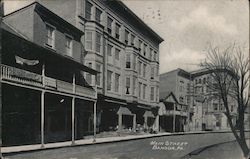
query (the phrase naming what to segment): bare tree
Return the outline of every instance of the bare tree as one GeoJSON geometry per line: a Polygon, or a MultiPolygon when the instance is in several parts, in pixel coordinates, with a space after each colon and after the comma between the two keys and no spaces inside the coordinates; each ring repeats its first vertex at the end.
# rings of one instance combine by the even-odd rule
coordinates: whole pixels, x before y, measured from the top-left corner
{"type": "Polygon", "coordinates": [[[222,99],[225,109],[225,114],[228,120],[231,129],[236,139],[242,150],[245,157],[248,158],[249,156],[249,149],[246,143],[244,121],[244,116],[246,109],[248,105],[249,97],[247,94],[249,85],[249,58],[245,51],[246,50],[244,47],[234,44],[224,49],[210,45],[207,50],[207,56],[205,61],[201,63],[202,67],[209,70],[213,78],[213,82],[208,84],[211,89],[222,99]],[[237,119],[236,124],[233,123],[232,118],[231,111],[229,107],[230,102],[229,101],[229,96],[237,101],[237,119]]]}

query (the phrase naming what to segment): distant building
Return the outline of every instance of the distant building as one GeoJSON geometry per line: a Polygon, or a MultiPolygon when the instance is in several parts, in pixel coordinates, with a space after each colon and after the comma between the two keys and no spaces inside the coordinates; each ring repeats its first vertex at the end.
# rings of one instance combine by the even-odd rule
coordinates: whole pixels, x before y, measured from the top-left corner
{"type": "MultiPolygon", "coordinates": [[[[226,117],[224,113],[225,109],[223,105],[222,100],[211,91],[208,86],[208,82],[212,82],[213,79],[209,71],[203,69],[191,72],[186,71],[181,69],[177,69],[160,75],[160,99],[165,99],[171,91],[176,98],[177,103],[186,104],[187,108],[184,109],[188,111],[187,119],[185,123],[186,131],[191,130],[191,131],[196,130],[211,130],[228,129],[230,128],[226,117]]],[[[230,105],[230,111],[233,118],[233,123],[237,122],[236,121],[237,115],[237,102],[232,98],[228,96],[230,105]]]]}

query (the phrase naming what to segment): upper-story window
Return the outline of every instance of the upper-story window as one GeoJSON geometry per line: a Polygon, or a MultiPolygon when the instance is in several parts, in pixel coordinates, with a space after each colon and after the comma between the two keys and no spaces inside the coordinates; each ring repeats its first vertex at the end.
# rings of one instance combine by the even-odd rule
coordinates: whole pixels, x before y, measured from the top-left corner
{"type": "Polygon", "coordinates": [[[152,60],[153,50],[154,49],[150,48],[149,59],[150,60],[152,60]]]}
{"type": "Polygon", "coordinates": [[[199,84],[201,84],[201,79],[199,79],[199,84]]]}
{"type": "Polygon", "coordinates": [[[180,103],[184,103],[184,98],[183,97],[179,97],[179,99],[180,103]]]}
{"type": "Polygon", "coordinates": [[[92,50],[92,32],[86,32],[86,49],[91,50],[92,50]]]}
{"type": "MultiPolygon", "coordinates": [[[[90,73],[86,73],[86,80],[90,86],[92,83],[92,75],[90,73]]],[[[88,64],[88,67],[92,68],[92,63],[90,61],[88,64]]]]}
{"type": "Polygon", "coordinates": [[[150,96],[150,100],[153,101],[154,101],[154,87],[151,87],[150,96]]]}
{"type": "Polygon", "coordinates": [[[127,54],[126,57],[126,68],[131,68],[131,59],[130,56],[131,58],[130,54],[127,54]]]}
{"type": "Polygon", "coordinates": [[[141,70],[142,64],[142,62],[140,60],[138,64],[138,71],[140,76],[142,74],[142,70],[141,72],[142,68],[141,70]]]}
{"type": "Polygon", "coordinates": [[[143,77],[146,77],[146,64],[143,64],[143,77]]]}
{"type": "MultiPolygon", "coordinates": [[[[96,76],[96,85],[99,86],[101,85],[101,73],[98,73],[96,76]]],[[[96,70],[100,72],[101,72],[101,65],[100,64],[96,64],[96,70]]]]}
{"type": "Polygon", "coordinates": [[[144,56],[146,56],[147,50],[147,46],[148,45],[144,44],[144,53],[143,51],[144,56]]]}
{"type": "Polygon", "coordinates": [[[115,29],[115,38],[119,39],[120,37],[120,28],[121,26],[117,23],[116,22],[115,29]]]}
{"type": "Polygon", "coordinates": [[[115,51],[115,60],[119,61],[120,57],[120,50],[116,48],[115,51]]]}
{"type": "Polygon", "coordinates": [[[96,33],[96,52],[100,53],[101,51],[101,34],[100,33],[96,33]]]}
{"type": "Polygon", "coordinates": [[[72,49],[73,43],[72,37],[66,35],[65,38],[66,42],[65,40],[66,55],[73,57],[72,56],[72,51],[73,53],[72,49]]]}
{"type": "Polygon", "coordinates": [[[142,46],[142,41],[140,39],[138,42],[138,46],[139,52],[141,52],[142,46]]]}
{"type": "Polygon", "coordinates": [[[46,45],[52,48],[55,48],[55,28],[49,25],[46,25],[47,35],[47,40],[46,45]]]}
{"type": "Polygon", "coordinates": [[[154,51],[154,61],[158,60],[157,59],[157,53],[158,52],[154,51]]]}
{"type": "Polygon", "coordinates": [[[154,75],[155,75],[154,71],[154,67],[151,67],[151,79],[154,79],[154,75]]]}
{"type": "Polygon", "coordinates": [[[101,19],[102,11],[100,9],[96,8],[96,13],[95,18],[98,23],[101,23],[101,19]]]}
{"type": "Polygon", "coordinates": [[[134,53],[133,57],[132,61],[133,59],[133,70],[136,70],[136,55],[134,53]]]}
{"type": "Polygon", "coordinates": [[[136,77],[133,77],[133,95],[135,95],[136,91],[136,77]]]}
{"type": "Polygon", "coordinates": [[[109,71],[108,69],[107,74],[107,90],[109,90],[110,92],[112,85],[112,71],[109,71]]]}
{"type": "Polygon", "coordinates": [[[119,88],[120,82],[119,84],[120,80],[120,74],[115,73],[115,92],[119,92],[119,88]]]}
{"type": "Polygon", "coordinates": [[[143,84],[143,99],[147,98],[146,97],[146,89],[147,85],[145,84],[143,84]]]}
{"type": "Polygon", "coordinates": [[[109,16],[107,19],[107,29],[109,34],[112,34],[112,25],[113,21],[109,16]]]}
{"type": "Polygon", "coordinates": [[[126,77],[126,94],[130,94],[130,77],[126,77]]]}
{"type": "Polygon", "coordinates": [[[125,44],[128,44],[129,32],[128,30],[125,30],[125,44]]]}
{"type": "Polygon", "coordinates": [[[87,0],[85,10],[85,17],[87,20],[91,20],[92,10],[93,5],[89,2],[87,0]]]}
{"type": "Polygon", "coordinates": [[[112,56],[112,45],[110,45],[108,44],[107,48],[107,52],[108,56],[112,56]]]}
{"type": "Polygon", "coordinates": [[[131,45],[134,46],[135,42],[135,37],[132,33],[131,35],[131,45]]]}
{"type": "Polygon", "coordinates": [[[141,98],[142,83],[140,82],[139,82],[138,95],[139,98],[141,98]]]}

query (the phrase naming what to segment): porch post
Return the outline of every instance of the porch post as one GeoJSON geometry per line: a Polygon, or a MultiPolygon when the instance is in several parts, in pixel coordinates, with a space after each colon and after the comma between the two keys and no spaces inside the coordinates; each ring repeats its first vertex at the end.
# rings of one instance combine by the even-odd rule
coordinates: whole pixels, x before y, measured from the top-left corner
{"type": "Polygon", "coordinates": [[[97,113],[96,108],[96,103],[98,102],[94,101],[94,137],[93,142],[97,141],[96,140],[96,124],[97,126],[96,121],[97,120],[96,113],[97,113]]]}
{"type": "Polygon", "coordinates": [[[176,108],[176,104],[174,104],[174,108],[173,117],[173,132],[175,132],[175,124],[176,122],[175,119],[176,121],[175,116],[176,118],[175,114],[176,108]]]}
{"type": "MultiPolygon", "coordinates": [[[[44,105],[45,105],[44,102],[45,91],[43,90],[42,89],[41,96],[41,146],[43,149],[44,145],[44,120],[45,122],[44,115],[44,110],[45,112],[44,105]]],[[[44,88],[45,86],[45,64],[43,64],[42,67],[42,84],[44,88]]]]}
{"type": "Polygon", "coordinates": [[[95,83],[95,92],[96,90],[95,94],[94,109],[94,124],[93,122],[94,126],[94,137],[93,142],[97,141],[96,140],[96,133],[97,119],[97,95],[98,97],[97,90],[97,86],[95,83]]]}
{"type": "Polygon", "coordinates": [[[144,119],[144,123],[145,127],[144,125],[145,129],[148,129],[148,124],[147,123],[148,119],[147,121],[148,118],[145,114],[144,119]]]}
{"type": "Polygon", "coordinates": [[[121,131],[122,129],[122,114],[120,113],[117,115],[119,116],[118,119],[118,131],[121,131]]]}
{"type": "MultiPolygon", "coordinates": [[[[2,145],[2,119],[3,113],[2,109],[3,105],[2,100],[2,82],[0,77],[0,158],[2,158],[2,149],[1,151],[2,145]]],[[[0,26],[0,64],[2,64],[2,29],[0,26]]],[[[0,23],[2,23],[2,18],[4,14],[4,3],[2,0],[0,3],[0,23]]],[[[0,75],[2,75],[2,70],[0,67],[0,75]]]]}
{"type": "Polygon", "coordinates": [[[133,130],[136,131],[136,114],[134,114],[133,117],[133,130]]]}
{"type": "MultiPolygon", "coordinates": [[[[75,143],[75,97],[73,97],[72,100],[72,145],[76,144],[75,143]]],[[[75,72],[73,75],[73,84],[72,82],[73,86],[73,94],[75,94],[75,72]]]]}

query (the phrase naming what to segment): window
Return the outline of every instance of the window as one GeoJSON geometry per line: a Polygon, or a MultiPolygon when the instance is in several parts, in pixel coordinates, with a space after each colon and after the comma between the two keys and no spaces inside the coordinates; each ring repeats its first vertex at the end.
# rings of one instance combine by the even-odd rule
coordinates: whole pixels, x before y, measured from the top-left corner
{"type": "Polygon", "coordinates": [[[156,101],[159,102],[159,86],[157,86],[156,89],[156,101]]]}
{"type": "Polygon", "coordinates": [[[54,48],[55,40],[55,35],[54,34],[55,30],[52,26],[48,25],[46,25],[47,35],[47,44],[46,42],[47,46],[48,46],[52,48],[54,48]]]}
{"type": "Polygon", "coordinates": [[[146,77],[146,64],[143,64],[143,77],[146,77]]]}
{"type": "Polygon", "coordinates": [[[102,11],[100,9],[96,8],[96,13],[95,17],[97,22],[100,23],[101,23],[101,17],[102,11]]]}
{"type": "Polygon", "coordinates": [[[116,73],[115,74],[115,92],[119,92],[119,81],[120,75],[116,73]]]}
{"type": "Polygon", "coordinates": [[[207,83],[206,82],[206,78],[203,78],[203,84],[207,83]]]}
{"type": "Polygon", "coordinates": [[[143,84],[143,99],[147,98],[146,97],[146,84],[143,84]]]}
{"type": "Polygon", "coordinates": [[[101,51],[101,34],[100,33],[96,33],[96,52],[100,53],[101,51]]]}
{"type": "Polygon", "coordinates": [[[135,37],[132,33],[131,35],[131,45],[134,46],[135,41],[135,37]]]}
{"type": "MultiPolygon", "coordinates": [[[[96,85],[99,86],[101,85],[101,73],[98,73],[96,76],[96,85]]],[[[96,70],[100,72],[101,72],[101,65],[100,64],[96,64],[96,70]]]]}
{"type": "Polygon", "coordinates": [[[199,84],[201,84],[201,79],[199,79],[199,84]]]}
{"type": "Polygon", "coordinates": [[[126,77],[126,94],[130,94],[130,77],[126,77]]]}
{"type": "Polygon", "coordinates": [[[157,53],[158,52],[154,51],[154,61],[158,60],[157,59],[157,53]]]}
{"type": "Polygon", "coordinates": [[[144,56],[146,56],[147,50],[147,46],[148,45],[144,44],[144,56]]]}
{"type": "Polygon", "coordinates": [[[136,70],[136,55],[134,53],[133,57],[132,61],[133,59],[133,70],[136,70]]]}
{"type": "Polygon", "coordinates": [[[152,60],[153,50],[154,49],[150,48],[149,59],[152,60]]]}
{"type": "Polygon", "coordinates": [[[115,60],[119,61],[120,51],[119,49],[115,49],[115,60]]]}
{"type": "Polygon", "coordinates": [[[179,97],[179,102],[182,103],[184,102],[184,98],[183,97],[179,97]]]}
{"type": "Polygon", "coordinates": [[[116,23],[115,30],[115,38],[119,39],[120,37],[120,25],[116,23]]]}
{"type": "Polygon", "coordinates": [[[91,50],[92,50],[92,32],[86,32],[86,49],[91,50]]]}
{"type": "Polygon", "coordinates": [[[136,91],[136,77],[133,77],[133,95],[135,95],[136,91]]]}
{"type": "Polygon", "coordinates": [[[127,54],[126,57],[126,68],[131,68],[131,63],[130,54],[127,54]]]}
{"type": "MultiPolygon", "coordinates": [[[[86,73],[86,80],[89,85],[93,84],[92,83],[92,75],[90,73],[86,73]]],[[[88,64],[88,67],[92,68],[92,63],[90,61],[88,64]]]]}
{"type": "Polygon", "coordinates": [[[109,90],[111,90],[112,82],[112,71],[109,71],[108,69],[107,74],[107,90],[111,91],[109,90]]]}
{"type": "Polygon", "coordinates": [[[141,94],[142,84],[143,83],[139,82],[139,88],[138,93],[138,97],[141,98],[141,94]]]}
{"type": "Polygon", "coordinates": [[[153,101],[154,101],[154,87],[151,87],[150,96],[150,100],[153,101]]]}
{"type": "Polygon", "coordinates": [[[140,76],[142,74],[141,67],[142,67],[142,63],[143,62],[139,61],[139,65],[138,68],[139,70],[138,71],[140,76]]]}
{"type": "Polygon", "coordinates": [[[85,17],[87,20],[91,20],[91,15],[92,7],[93,5],[89,2],[87,0],[86,4],[85,13],[85,17]]]}
{"type": "Polygon", "coordinates": [[[158,76],[159,72],[159,68],[158,67],[160,66],[156,66],[155,76],[158,76]]]}
{"type": "Polygon", "coordinates": [[[66,52],[67,55],[72,57],[72,48],[73,42],[71,41],[73,41],[71,37],[67,36],[65,36],[65,40],[66,40],[65,44],[66,52]]]}
{"type": "Polygon", "coordinates": [[[154,71],[154,67],[151,67],[151,79],[154,79],[154,73],[155,75],[154,71]]]}
{"type": "Polygon", "coordinates": [[[113,21],[109,16],[107,20],[107,25],[108,33],[111,34],[112,34],[112,23],[113,21]]]}
{"type": "Polygon", "coordinates": [[[214,110],[218,110],[218,104],[217,103],[213,103],[213,106],[214,110]]]}
{"type": "Polygon", "coordinates": [[[108,44],[107,48],[107,52],[108,56],[112,56],[112,46],[108,44]]]}
{"type": "Polygon", "coordinates": [[[125,44],[128,44],[128,40],[129,32],[128,30],[125,30],[125,44]]]}
{"type": "Polygon", "coordinates": [[[139,40],[138,45],[139,52],[141,52],[142,46],[142,42],[143,41],[139,40]]]}

